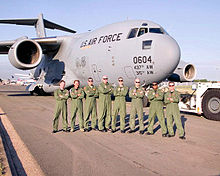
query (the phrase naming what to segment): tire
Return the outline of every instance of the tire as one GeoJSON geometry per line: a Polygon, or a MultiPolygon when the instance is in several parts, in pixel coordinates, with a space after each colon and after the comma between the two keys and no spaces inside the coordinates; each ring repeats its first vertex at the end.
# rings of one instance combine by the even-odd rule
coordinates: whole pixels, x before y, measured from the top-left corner
{"type": "Polygon", "coordinates": [[[220,90],[218,89],[210,89],[212,90],[208,90],[205,94],[202,101],[202,107],[203,113],[205,117],[206,118],[210,120],[220,121],[220,90]]]}
{"type": "Polygon", "coordinates": [[[32,91],[30,91],[30,95],[33,96],[37,96],[38,94],[36,92],[32,91]]]}
{"type": "Polygon", "coordinates": [[[34,90],[35,91],[31,91],[31,95],[36,96],[43,96],[47,95],[43,90],[43,89],[38,87],[37,85],[34,90]]]}

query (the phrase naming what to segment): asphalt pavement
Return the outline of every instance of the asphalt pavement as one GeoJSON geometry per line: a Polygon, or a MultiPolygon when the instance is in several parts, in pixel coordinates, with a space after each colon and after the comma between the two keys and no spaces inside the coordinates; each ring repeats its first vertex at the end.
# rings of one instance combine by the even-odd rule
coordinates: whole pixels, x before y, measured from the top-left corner
{"type": "MultiPolygon", "coordinates": [[[[16,86],[0,86],[0,106],[5,113],[18,134],[43,171],[45,175],[52,176],[60,175],[64,176],[77,175],[77,176],[90,175],[100,176],[104,175],[108,176],[119,175],[139,175],[137,176],[155,175],[220,175],[220,122],[212,121],[194,115],[186,114],[181,114],[181,118],[186,132],[186,140],[182,140],[178,138],[178,132],[174,138],[162,138],[161,131],[158,121],[155,125],[155,134],[151,136],[143,135],[139,135],[138,131],[133,134],[122,134],[118,131],[113,134],[109,132],[105,133],[97,131],[91,131],[87,133],[79,131],[72,133],[65,133],[61,131],[55,134],[51,134],[55,102],[53,96],[32,96],[26,91],[24,87],[16,86]]],[[[126,128],[129,129],[128,123],[130,110],[130,103],[127,103],[127,107],[126,128]]],[[[145,129],[147,127],[148,119],[148,108],[144,108],[145,129]]],[[[61,118],[59,128],[62,129],[61,118]]],[[[117,129],[119,130],[119,125],[117,122],[117,129]]],[[[69,106],[71,101],[68,101],[69,106]]],[[[68,116],[69,120],[70,123],[70,116],[68,116]]]]}

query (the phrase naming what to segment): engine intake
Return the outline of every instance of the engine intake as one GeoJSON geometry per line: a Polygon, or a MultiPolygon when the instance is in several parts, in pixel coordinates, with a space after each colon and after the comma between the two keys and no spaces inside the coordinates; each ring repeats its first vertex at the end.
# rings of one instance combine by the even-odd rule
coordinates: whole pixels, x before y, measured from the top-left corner
{"type": "Polygon", "coordinates": [[[189,82],[194,80],[196,76],[196,69],[194,65],[189,63],[183,62],[185,61],[180,61],[180,62],[176,69],[173,73],[168,79],[169,81],[182,82],[189,82]]]}
{"type": "Polygon", "coordinates": [[[10,49],[8,54],[9,58],[10,61],[13,66],[19,69],[26,70],[34,68],[38,66],[41,61],[42,57],[42,50],[40,45],[36,42],[32,40],[28,39],[23,39],[25,40],[20,40],[14,43],[10,49]]]}

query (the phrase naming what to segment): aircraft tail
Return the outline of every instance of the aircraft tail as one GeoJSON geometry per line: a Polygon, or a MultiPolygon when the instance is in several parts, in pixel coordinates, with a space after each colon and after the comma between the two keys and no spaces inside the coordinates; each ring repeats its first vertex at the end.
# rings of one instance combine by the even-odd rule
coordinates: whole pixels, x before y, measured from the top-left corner
{"type": "Polygon", "coordinates": [[[56,29],[72,33],[76,33],[77,32],[73,30],[62,26],[49,21],[44,19],[43,16],[43,14],[39,14],[38,18],[36,19],[16,19],[0,20],[0,23],[10,24],[23,25],[35,26],[37,35],[37,37],[41,38],[46,37],[46,33],[45,28],[52,29],[56,29]]]}

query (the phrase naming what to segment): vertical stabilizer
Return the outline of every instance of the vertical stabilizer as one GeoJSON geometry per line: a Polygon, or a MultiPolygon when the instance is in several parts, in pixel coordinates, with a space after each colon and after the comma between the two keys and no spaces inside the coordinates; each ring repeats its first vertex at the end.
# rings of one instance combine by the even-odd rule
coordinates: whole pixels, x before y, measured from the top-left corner
{"type": "Polygon", "coordinates": [[[43,13],[39,14],[37,22],[35,25],[37,37],[41,38],[46,37],[46,33],[45,29],[44,24],[43,14],[41,14],[43,13]]]}

